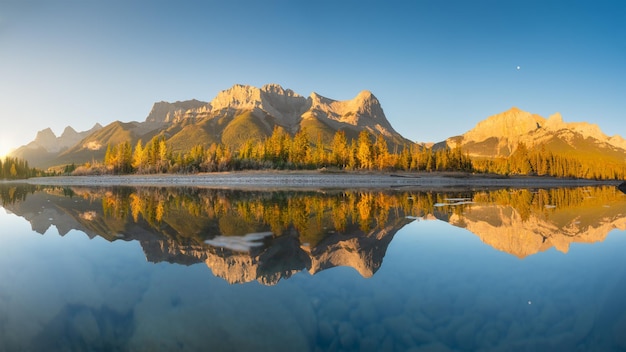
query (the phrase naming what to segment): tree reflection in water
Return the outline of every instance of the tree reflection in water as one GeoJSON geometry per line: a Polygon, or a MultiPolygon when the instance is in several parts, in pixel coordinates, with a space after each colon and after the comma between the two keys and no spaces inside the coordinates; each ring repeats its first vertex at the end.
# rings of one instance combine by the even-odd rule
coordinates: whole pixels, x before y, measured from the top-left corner
{"type": "Polygon", "coordinates": [[[186,265],[203,262],[217,275],[232,283],[241,283],[256,280],[264,284],[271,285],[300,271],[307,270],[312,274],[336,266],[351,266],[364,277],[371,277],[380,267],[388,245],[397,231],[415,219],[444,221],[469,230],[490,246],[521,258],[552,248],[567,252],[570,242],[601,242],[612,229],[626,229],[626,196],[614,187],[595,187],[434,192],[398,190],[378,191],[312,191],[304,192],[278,191],[268,192],[197,188],[134,188],[126,187],[104,188],[74,187],[70,188],[4,185],[0,189],[3,207],[31,222],[34,229],[42,233],[54,224],[62,235],[73,229],[80,230],[91,237],[100,236],[110,241],[135,240],[140,242],[149,261],[158,262],[164,261],[186,265]]]}

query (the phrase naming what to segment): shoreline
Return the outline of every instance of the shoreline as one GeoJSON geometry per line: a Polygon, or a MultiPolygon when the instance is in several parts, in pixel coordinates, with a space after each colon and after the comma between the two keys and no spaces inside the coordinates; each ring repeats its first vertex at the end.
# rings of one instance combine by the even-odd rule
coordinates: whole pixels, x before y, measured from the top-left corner
{"type": "Polygon", "coordinates": [[[612,185],[617,186],[623,181],[615,180],[602,181],[581,179],[566,179],[538,176],[501,176],[460,173],[442,173],[344,172],[306,171],[263,170],[191,174],[107,175],[93,176],[66,176],[44,177],[0,182],[5,183],[23,183],[35,185],[66,186],[126,186],[232,188],[239,189],[307,189],[353,188],[379,189],[384,188],[423,189],[472,188],[521,188],[589,186],[612,185]]]}

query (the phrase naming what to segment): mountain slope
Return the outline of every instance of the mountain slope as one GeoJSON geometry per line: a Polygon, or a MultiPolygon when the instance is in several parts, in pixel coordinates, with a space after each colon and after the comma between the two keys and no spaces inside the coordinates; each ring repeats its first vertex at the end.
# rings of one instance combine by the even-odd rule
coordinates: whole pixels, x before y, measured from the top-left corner
{"type": "Polygon", "coordinates": [[[538,115],[523,111],[515,107],[507,111],[494,115],[478,123],[474,128],[462,135],[449,138],[444,142],[451,148],[458,146],[473,157],[489,158],[506,157],[511,156],[516,150],[520,143],[525,144],[529,149],[540,148],[559,154],[576,156],[584,159],[595,158],[605,158],[623,162],[626,158],[626,141],[618,136],[609,137],[603,133],[597,125],[586,123],[565,123],[559,113],[555,114],[546,119],[538,115]]]}

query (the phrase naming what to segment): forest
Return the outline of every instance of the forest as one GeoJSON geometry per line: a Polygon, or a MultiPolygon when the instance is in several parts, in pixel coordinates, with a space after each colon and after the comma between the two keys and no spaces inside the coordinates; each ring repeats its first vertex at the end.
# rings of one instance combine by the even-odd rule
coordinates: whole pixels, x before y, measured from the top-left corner
{"type": "Polygon", "coordinates": [[[488,173],[503,175],[527,175],[550,176],[564,178],[574,178],[604,180],[626,180],[626,163],[607,160],[600,157],[594,158],[586,158],[575,155],[561,154],[547,151],[542,147],[538,149],[529,149],[525,144],[520,143],[513,154],[507,158],[485,159],[472,159],[472,165],[475,172],[488,173]]]}
{"type": "Polygon", "coordinates": [[[0,180],[13,179],[23,179],[27,178],[41,175],[40,171],[34,168],[30,168],[27,161],[19,158],[7,157],[3,159],[5,160],[0,159],[0,180]]]}
{"type": "Polygon", "coordinates": [[[172,152],[163,136],[158,136],[144,144],[140,139],[134,147],[128,142],[108,146],[103,162],[81,166],[73,170],[73,174],[117,174],[136,173],[141,174],[164,173],[188,173],[268,169],[287,169],[291,170],[332,168],[342,170],[394,170],[417,171],[473,171],[471,159],[458,148],[437,150],[426,148],[416,144],[390,147],[382,135],[375,136],[365,130],[360,133],[357,139],[348,140],[344,131],[336,132],[330,144],[325,144],[321,136],[312,142],[305,131],[300,131],[293,137],[280,128],[275,128],[271,136],[261,141],[248,140],[236,150],[223,144],[197,145],[185,152],[172,152]]]}
{"type": "Polygon", "coordinates": [[[586,159],[571,155],[558,154],[542,149],[530,149],[521,142],[509,158],[484,159],[472,158],[460,148],[445,148],[435,149],[417,144],[390,146],[381,134],[375,135],[365,130],[361,131],[357,139],[348,139],[344,131],[337,131],[329,144],[324,142],[321,136],[312,141],[305,129],[292,136],[277,126],[270,137],[260,141],[248,140],[237,149],[221,144],[197,145],[186,151],[173,152],[163,136],[158,136],[144,144],[140,139],[134,147],[128,142],[115,145],[109,145],[103,161],[76,167],[66,167],[66,173],[71,172],[76,175],[99,174],[119,174],[190,173],[266,169],[319,169],[435,172],[440,171],[453,171],[505,175],[525,175],[608,180],[626,178],[626,163],[609,163],[601,158],[586,159]]]}
{"type": "Polygon", "coordinates": [[[55,172],[44,171],[29,167],[28,162],[18,158],[8,157],[0,161],[0,179],[22,179],[36,176],[65,175],[144,174],[171,173],[192,173],[267,169],[282,170],[312,170],[321,169],[354,171],[460,172],[502,175],[506,176],[519,175],[606,180],[626,180],[626,163],[606,160],[601,158],[583,158],[576,155],[560,154],[540,148],[530,149],[521,142],[513,154],[506,158],[473,158],[459,147],[436,149],[419,144],[389,145],[382,134],[375,135],[363,129],[356,139],[348,139],[344,131],[337,130],[329,144],[320,136],[312,141],[305,129],[292,136],[277,126],[271,135],[263,140],[249,140],[236,148],[222,144],[196,145],[186,151],[173,151],[162,134],[145,143],[140,139],[134,146],[127,142],[108,146],[103,160],[97,160],[81,165],[72,164],[63,166],[55,172]]]}

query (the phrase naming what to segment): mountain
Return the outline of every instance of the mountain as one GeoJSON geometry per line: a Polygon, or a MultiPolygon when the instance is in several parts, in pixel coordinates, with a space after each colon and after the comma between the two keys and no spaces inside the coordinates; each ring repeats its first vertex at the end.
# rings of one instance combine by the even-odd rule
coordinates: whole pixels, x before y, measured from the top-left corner
{"type": "Polygon", "coordinates": [[[235,85],[229,89],[221,92],[209,103],[195,108],[170,114],[164,121],[171,123],[164,131],[173,150],[187,150],[192,145],[202,143],[208,145],[214,142],[221,142],[236,148],[249,139],[262,139],[270,136],[276,125],[292,135],[304,129],[308,133],[311,140],[316,140],[320,134],[325,142],[329,143],[337,130],[344,130],[349,138],[355,138],[363,128],[371,132],[382,133],[392,145],[412,143],[395,131],[385,116],[380,103],[370,91],[362,91],[355,98],[345,101],[339,101],[327,98],[314,93],[306,98],[289,89],[285,89],[276,84],[269,84],[260,88],[244,85],[235,85]]]}
{"type": "Polygon", "coordinates": [[[344,130],[348,138],[356,138],[362,130],[383,135],[390,145],[412,143],[395,130],[387,119],[377,98],[370,91],[362,91],[352,100],[338,101],[313,93],[307,98],[276,84],[267,84],[260,88],[247,85],[236,85],[219,93],[211,102],[192,100],[170,103],[161,101],[154,104],[144,122],[115,122],[74,139],[60,147],[55,147],[53,134],[47,130],[41,132],[33,143],[21,148],[30,150],[37,146],[37,153],[13,153],[28,160],[32,166],[43,167],[73,163],[79,164],[93,160],[103,160],[107,145],[128,141],[134,145],[140,138],[144,143],[157,135],[164,135],[172,151],[186,151],[195,145],[209,146],[213,143],[223,143],[235,149],[248,140],[261,140],[271,135],[276,126],[293,135],[302,130],[307,131],[311,141],[321,136],[325,143],[330,143],[337,130],[344,130]]]}
{"type": "Polygon", "coordinates": [[[102,129],[101,125],[96,123],[92,128],[86,131],[78,132],[68,125],[61,135],[57,137],[51,129],[47,128],[38,132],[34,140],[26,145],[22,146],[11,152],[11,156],[18,157],[29,161],[31,166],[38,166],[47,164],[49,160],[56,158],[57,156],[78,143],[85,137],[102,129]]]}
{"type": "Polygon", "coordinates": [[[446,145],[452,148],[459,146],[472,157],[492,158],[499,157],[507,157],[513,154],[520,143],[525,144],[529,149],[540,148],[559,154],[573,154],[583,158],[604,158],[616,160],[623,162],[626,158],[626,140],[617,135],[610,137],[604,134],[597,125],[584,122],[578,123],[566,123],[558,112],[546,119],[546,118],[513,107],[509,110],[489,117],[477,124],[474,128],[462,135],[449,138],[439,146],[446,145]]]}
{"type": "MultiPolygon", "coordinates": [[[[387,119],[379,101],[371,92],[364,90],[350,100],[340,101],[324,97],[314,92],[307,97],[275,84],[267,84],[260,88],[239,84],[218,93],[210,102],[195,100],[155,103],[143,122],[128,122],[116,121],[104,127],[97,125],[91,130],[79,133],[68,127],[59,138],[49,129],[40,131],[34,141],[11,154],[28,160],[31,166],[43,168],[73,163],[80,164],[94,160],[103,160],[108,145],[113,145],[128,141],[134,146],[140,139],[145,143],[159,135],[164,136],[171,152],[185,152],[197,145],[207,146],[222,143],[236,150],[245,142],[262,140],[270,136],[276,128],[292,135],[305,130],[311,142],[320,139],[328,146],[338,130],[343,130],[348,140],[357,138],[359,133],[364,130],[384,136],[389,146],[413,144],[395,130],[387,119]]],[[[597,169],[598,161],[619,169],[626,159],[626,141],[621,136],[606,136],[597,125],[586,123],[566,123],[558,112],[547,118],[515,108],[489,117],[462,135],[451,137],[442,142],[435,144],[433,148],[459,147],[473,158],[482,159],[510,157],[522,143],[530,150],[542,150],[560,155],[573,156],[581,160],[592,161],[587,168],[597,169]]]]}

